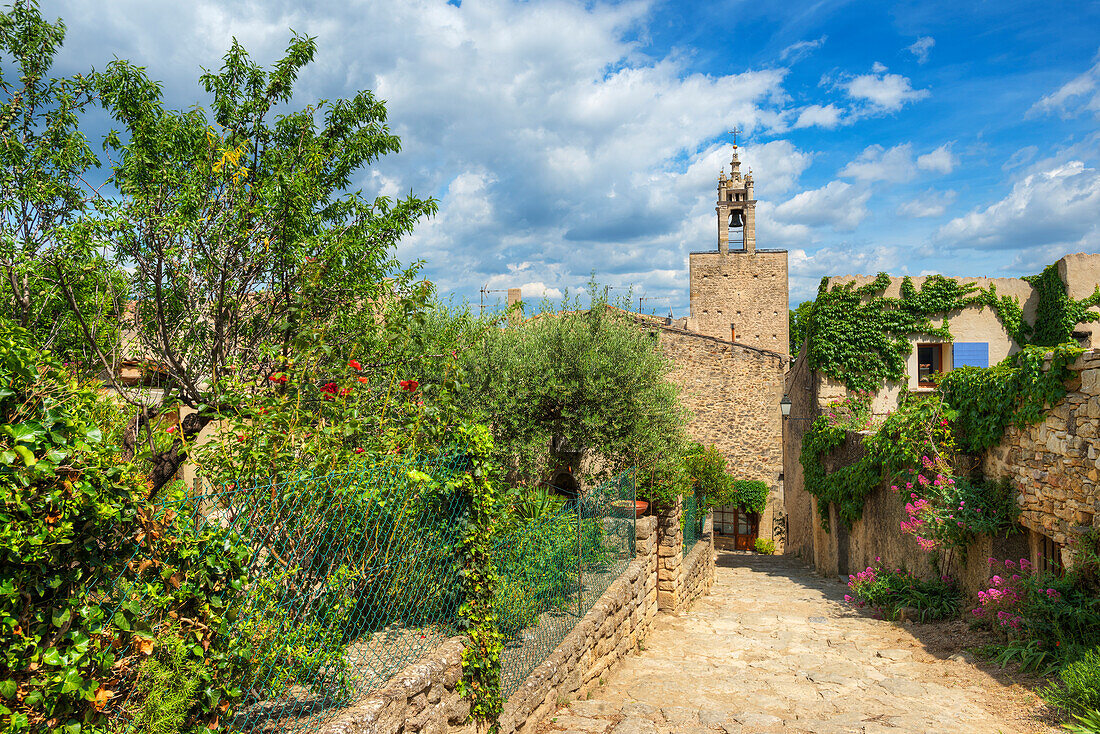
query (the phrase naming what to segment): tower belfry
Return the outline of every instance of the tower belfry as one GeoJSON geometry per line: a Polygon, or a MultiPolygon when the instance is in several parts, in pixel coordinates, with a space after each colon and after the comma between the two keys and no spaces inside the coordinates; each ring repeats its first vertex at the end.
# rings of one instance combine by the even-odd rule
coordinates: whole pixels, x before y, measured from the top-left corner
{"type": "Polygon", "coordinates": [[[756,247],[755,219],[756,202],[752,172],[742,173],[739,151],[735,140],[728,172],[724,169],[719,173],[716,209],[718,224],[718,250],[690,252],[689,257],[690,304],[692,319],[698,332],[720,339],[732,341],[738,344],[785,354],[789,351],[788,273],[788,254],[785,250],[756,247]]]}
{"type": "Polygon", "coordinates": [[[718,220],[718,251],[723,254],[729,254],[732,231],[735,248],[752,254],[755,250],[755,211],[756,201],[754,197],[752,172],[742,177],[738,155],[738,146],[734,142],[729,177],[724,171],[720,173],[718,184],[718,199],[716,209],[718,220]]]}

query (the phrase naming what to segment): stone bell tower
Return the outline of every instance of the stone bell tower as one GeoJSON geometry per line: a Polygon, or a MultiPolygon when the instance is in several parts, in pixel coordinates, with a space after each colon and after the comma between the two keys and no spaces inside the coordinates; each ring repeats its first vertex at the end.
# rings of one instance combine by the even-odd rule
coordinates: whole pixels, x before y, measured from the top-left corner
{"type": "Polygon", "coordinates": [[[722,171],[719,176],[718,187],[718,199],[716,209],[718,216],[718,246],[720,254],[729,254],[731,230],[734,236],[734,243],[741,246],[735,249],[742,249],[749,253],[755,252],[755,211],[754,186],[751,170],[746,176],[742,177],[736,144],[734,144],[729,177],[722,171]]]}
{"type": "Polygon", "coordinates": [[[789,353],[788,272],[788,251],[777,249],[760,249],[756,248],[754,183],[751,170],[743,176],[735,142],[728,176],[724,169],[719,175],[716,207],[718,230],[718,250],[692,252],[689,256],[691,317],[698,331],[709,336],[783,354],[789,353]]]}

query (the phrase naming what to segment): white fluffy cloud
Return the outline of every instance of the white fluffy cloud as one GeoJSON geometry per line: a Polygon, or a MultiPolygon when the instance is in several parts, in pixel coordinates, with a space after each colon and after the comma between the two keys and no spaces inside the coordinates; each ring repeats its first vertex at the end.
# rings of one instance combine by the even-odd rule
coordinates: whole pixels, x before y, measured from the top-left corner
{"type": "Polygon", "coordinates": [[[819,248],[815,251],[799,248],[790,250],[788,258],[790,285],[790,302],[792,307],[805,300],[815,298],[821,278],[825,276],[858,275],[871,275],[881,272],[888,272],[894,275],[905,274],[904,269],[899,269],[897,264],[902,258],[898,249],[893,247],[856,248],[840,245],[819,248]]]}
{"type": "Polygon", "coordinates": [[[1100,60],[1087,71],[1071,80],[1052,93],[1044,96],[1029,109],[1028,114],[1049,113],[1056,113],[1069,117],[1085,112],[1091,112],[1100,117],[1100,60]]]}
{"type": "Polygon", "coordinates": [[[1100,238],[1100,172],[1076,160],[1044,167],[1018,180],[1005,198],[985,208],[976,208],[965,215],[951,220],[937,231],[938,239],[955,247],[982,249],[1015,249],[1049,247],[1051,251],[1069,252],[1085,249],[1094,251],[1100,238]]]}
{"type": "Polygon", "coordinates": [[[946,212],[947,208],[956,198],[957,192],[950,190],[926,189],[898,206],[897,213],[902,216],[912,218],[932,218],[941,216],[946,212]]]}
{"type": "Polygon", "coordinates": [[[809,105],[801,110],[793,126],[796,129],[818,126],[827,129],[833,129],[841,123],[843,113],[841,109],[831,103],[826,105],[809,105]]]}
{"type": "Polygon", "coordinates": [[[803,229],[792,231],[803,233],[808,240],[816,228],[827,226],[838,232],[851,231],[868,215],[866,205],[871,192],[841,181],[832,181],[820,188],[801,192],[790,199],[775,206],[771,213],[777,223],[784,225],[797,225],[803,229]]]}
{"type": "Polygon", "coordinates": [[[872,73],[860,75],[843,82],[839,85],[856,101],[867,104],[872,112],[895,112],[909,103],[928,97],[930,93],[927,89],[913,89],[910,79],[901,75],[888,73],[887,67],[877,62],[873,66],[872,73]]]}
{"type": "Polygon", "coordinates": [[[868,146],[851,162],[841,171],[840,175],[866,181],[906,182],[915,178],[918,169],[946,175],[952,171],[956,162],[950,143],[942,145],[930,152],[919,156],[914,161],[912,144],[905,143],[886,149],[879,145],[868,146]]]}

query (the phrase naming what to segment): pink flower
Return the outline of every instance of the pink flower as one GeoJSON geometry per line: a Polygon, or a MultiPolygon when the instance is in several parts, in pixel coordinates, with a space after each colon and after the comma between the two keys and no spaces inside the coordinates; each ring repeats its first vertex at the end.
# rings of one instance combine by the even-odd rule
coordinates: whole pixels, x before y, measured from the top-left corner
{"type": "Polygon", "coordinates": [[[1014,568],[1015,566],[1014,562],[1010,560],[1005,560],[1003,565],[1007,568],[1014,568]]]}
{"type": "Polygon", "coordinates": [[[1019,564],[1020,569],[1026,571],[1031,567],[1031,563],[1026,559],[1020,559],[1019,564]]]}

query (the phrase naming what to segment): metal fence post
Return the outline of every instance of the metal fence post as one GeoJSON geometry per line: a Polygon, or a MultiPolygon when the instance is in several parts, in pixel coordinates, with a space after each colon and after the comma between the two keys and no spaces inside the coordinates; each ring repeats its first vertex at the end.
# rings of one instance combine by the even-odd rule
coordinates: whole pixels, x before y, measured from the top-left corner
{"type": "Polygon", "coordinates": [[[578,581],[577,588],[577,616],[581,618],[583,611],[583,559],[582,536],[583,504],[583,498],[578,491],[577,502],[577,577],[578,581]]]}

